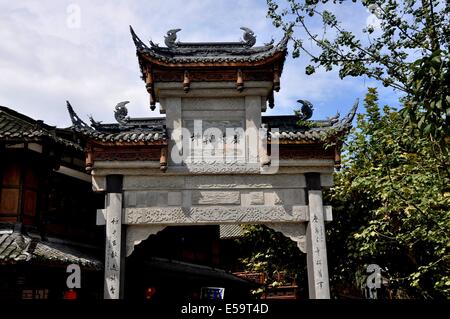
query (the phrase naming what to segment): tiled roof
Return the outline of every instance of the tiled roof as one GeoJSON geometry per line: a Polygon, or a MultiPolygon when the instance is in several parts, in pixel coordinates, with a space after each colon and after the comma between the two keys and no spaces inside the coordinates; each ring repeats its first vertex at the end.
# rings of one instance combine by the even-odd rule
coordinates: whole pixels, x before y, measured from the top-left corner
{"type": "Polygon", "coordinates": [[[20,224],[13,225],[7,224],[0,224],[0,264],[13,264],[21,262],[43,261],[52,263],[73,264],[78,264],[85,267],[99,270],[103,268],[102,262],[88,254],[82,252],[77,248],[71,247],[67,245],[57,244],[44,241],[38,238],[23,234],[21,230],[20,224]]]}
{"type": "MultiPolygon", "coordinates": [[[[88,138],[101,142],[122,143],[158,144],[167,143],[168,136],[166,131],[165,118],[156,118],[128,119],[125,124],[102,124],[91,119],[92,124],[89,126],[78,117],[68,102],[68,108],[73,124],[72,129],[88,138]]],[[[281,142],[287,143],[308,142],[318,142],[346,134],[350,130],[358,105],[357,100],[350,112],[344,118],[340,119],[336,116],[326,120],[312,121],[308,121],[310,125],[306,126],[298,126],[299,117],[295,115],[267,116],[262,116],[262,125],[268,128],[270,138],[277,138],[281,142]],[[278,133],[273,129],[278,128],[278,133]]]]}
{"type": "Polygon", "coordinates": [[[169,259],[156,257],[148,257],[144,262],[146,266],[152,273],[156,273],[165,280],[168,277],[172,278],[177,277],[181,277],[185,280],[188,278],[192,279],[203,280],[213,279],[216,284],[223,284],[230,283],[245,285],[254,286],[254,282],[249,281],[224,270],[207,266],[169,259]]]}
{"type": "Polygon", "coordinates": [[[280,52],[286,54],[287,50],[287,44],[290,37],[290,31],[285,34],[283,38],[277,45],[273,45],[273,41],[263,46],[256,47],[252,47],[255,43],[256,39],[252,31],[247,28],[240,28],[244,30],[244,40],[239,42],[214,42],[190,43],[176,42],[176,33],[181,29],[176,29],[168,31],[165,41],[166,47],[162,47],[150,41],[150,47],[142,42],[130,26],[130,30],[139,56],[149,57],[162,62],[174,64],[197,63],[226,63],[249,62],[255,62],[262,61],[275,55],[280,52]]]}
{"type": "Polygon", "coordinates": [[[262,123],[267,126],[271,138],[277,138],[281,142],[316,142],[334,138],[347,133],[352,126],[352,121],[356,113],[358,105],[358,100],[357,100],[348,114],[344,118],[339,119],[338,115],[327,120],[312,121],[308,121],[310,125],[306,127],[298,125],[299,117],[290,115],[274,116],[262,116],[262,123]],[[278,128],[278,132],[270,130],[274,128],[278,128]]]}
{"type": "Polygon", "coordinates": [[[240,237],[243,235],[244,231],[241,225],[235,224],[221,224],[220,227],[220,238],[223,239],[230,239],[240,237]]]}
{"type": "Polygon", "coordinates": [[[65,131],[45,124],[42,121],[36,120],[3,106],[0,106],[0,141],[21,142],[36,142],[44,140],[49,140],[75,149],[82,150],[82,148],[75,142],[65,137],[69,131],[63,132],[65,131]]]}
{"type": "Polygon", "coordinates": [[[103,142],[118,143],[143,143],[147,144],[158,143],[164,143],[167,138],[167,134],[165,126],[165,118],[129,119],[126,124],[101,124],[91,119],[91,126],[88,125],[78,117],[69,102],[67,102],[68,110],[73,124],[72,128],[74,131],[92,139],[103,142]]]}

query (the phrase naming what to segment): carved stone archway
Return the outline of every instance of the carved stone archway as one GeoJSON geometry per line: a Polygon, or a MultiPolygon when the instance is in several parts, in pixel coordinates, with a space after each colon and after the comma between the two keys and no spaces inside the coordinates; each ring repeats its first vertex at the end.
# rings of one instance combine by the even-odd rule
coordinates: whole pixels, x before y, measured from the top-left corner
{"type": "Polygon", "coordinates": [[[357,107],[357,102],[349,114],[340,120],[338,115],[321,121],[311,121],[312,103],[300,100],[302,113],[298,115],[276,116],[262,116],[268,107],[274,107],[274,93],[280,89],[280,78],[287,50],[290,30],[276,46],[272,43],[256,47],[253,33],[244,27],[246,41],[237,42],[189,43],[176,41],[177,28],[168,32],[166,40],[167,47],[161,47],[151,42],[149,47],[143,43],[131,29],[141,72],[150,100],[151,110],[160,102],[160,113],[165,114],[165,118],[129,118],[125,102],[118,103],[115,109],[116,124],[103,124],[92,119],[90,126],[79,118],[69,103],[68,107],[74,130],[85,141],[86,167],[91,173],[94,191],[106,193],[105,209],[98,211],[98,225],[106,225],[105,280],[104,296],[108,299],[121,298],[123,291],[123,268],[125,257],[131,254],[134,245],[167,226],[224,224],[264,224],[297,242],[298,248],[307,254],[309,298],[329,298],[328,273],[325,234],[325,221],[331,221],[331,207],[323,206],[322,189],[333,186],[333,173],[340,160],[341,137],[348,133],[357,107]]]}

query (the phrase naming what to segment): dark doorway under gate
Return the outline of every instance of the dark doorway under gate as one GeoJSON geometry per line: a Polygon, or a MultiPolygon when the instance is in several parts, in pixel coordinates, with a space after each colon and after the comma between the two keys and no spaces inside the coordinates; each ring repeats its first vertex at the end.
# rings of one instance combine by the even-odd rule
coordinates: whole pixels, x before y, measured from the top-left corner
{"type": "Polygon", "coordinates": [[[225,288],[224,293],[224,299],[251,298],[251,290],[256,288],[256,284],[236,276],[220,268],[220,249],[219,226],[178,226],[176,227],[168,227],[156,235],[153,235],[135,247],[134,253],[126,259],[125,276],[125,299],[179,300],[194,300],[200,298],[202,288],[211,287],[225,288]]]}

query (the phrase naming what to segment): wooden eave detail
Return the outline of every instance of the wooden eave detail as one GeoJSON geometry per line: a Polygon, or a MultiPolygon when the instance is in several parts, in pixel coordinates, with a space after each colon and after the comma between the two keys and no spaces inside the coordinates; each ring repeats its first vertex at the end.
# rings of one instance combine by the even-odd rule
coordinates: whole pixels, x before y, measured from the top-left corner
{"type": "Polygon", "coordinates": [[[272,56],[259,61],[249,62],[205,62],[207,63],[199,62],[177,63],[171,63],[165,62],[153,57],[139,53],[139,57],[143,59],[152,64],[172,68],[179,68],[183,69],[190,68],[213,68],[228,67],[235,68],[250,67],[269,66],[276,63],[285,58],[285,52],[281,51],[276,53],[272,56]]]}
{"type": "Polygon", "coordinates": [[[325,143],[316,141],[295,140],[280,140],[276,143],[275,143],[272,141],[268,141],[268,144],[289,145],[322,145],[325,143]]]}
{"type": "Polygon", "coordinates": [[[86,148],[85,154],[86,170],[89,171],[93,169],[95,165],[95,161],[120,161],[124,162],[131,161],[155,161],[159,162],[161,171],[165,172],[167,168],[167,156],[168,152],[167,145],[161,144],[156,145],[154,144],[146,144],[147,147],[143,147],[137,144],[131,145],[109,145],[93,144],[89,143],[86,148]]]}
{"type": "Polygon", "coordinates": [[[151,147],[152,146],[156,146],[163,147],[168,145],[168,141],[167,140],[155,141],[147,142],[143,141],[129,142],[121,141],[123,142],[116,141],[118,142],[104,142],[96,140],[91,139],[88,143],[89,143],[93,146],[102,147],[114,148],[115,147],[128,147],[147,146],[151,147]]]}

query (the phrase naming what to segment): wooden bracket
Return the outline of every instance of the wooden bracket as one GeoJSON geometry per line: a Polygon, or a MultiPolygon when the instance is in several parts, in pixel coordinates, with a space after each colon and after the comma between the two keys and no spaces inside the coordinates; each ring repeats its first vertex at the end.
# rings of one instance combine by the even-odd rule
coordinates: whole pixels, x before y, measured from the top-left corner
{"type": "Polygon", "coordinates": [[[155,98],[153,94],[150,94],[150,108],[153,112],[155,110],[156,106],[156,102],[155,98]]]}
{"type": "Polygon", "coordinates": [[[341,164],[341,160],[340,147],[336,146],[335,145],[335,149],[334,164],[336,165],[334,165],[336,169],[340,169],[341,164]]]}
{"type": "Polygon", "coordinates": [[[146,72],[146,79],[145,81],[146,85],[146,89],[149,94],[153,94],[154,89],[153,85],[154,83],[153,76],[152,72],[150,68],[148,68],[146,72]]]}
{"type": "Polygon", "coordinates": [[[280,89],[280,72],[279,67],[277,64],[274,68],[273,86],[273,88],[277,93],[280,89]]]}
{"type": "Polygon", "coordinates": [[[242,92],[244,88],[243,74],[241,69],[239,69],[237,70],[237,74],[236,89],[240,92],[242,92]]]}
{"type": "Polygon", "coordinates": [[[160,160],[160,170],[164,172],[166,171],[168,166],[167,163],[167,159],[168,149],[167,147],[163,147],[162,149],[161,147],[160,160]]]}
{"type": "Polygon", "coordinates": [[[190,89],[190,82],[189,73],[186,69],[184,72],[183,87],[183,89],[185,93],[188,93],[190,89]]]}
{"type": "Polygon", "coordinates": [[[88,145],[86,149],[85,156],[85,170],[89,172],[90,171],[92,170],[94,163],[94,158],[93,147],[90,145],[88,145]]]}
{"type": "Polygon", "coordinates": [[[150,108],[152,111],[155,110],[156,106],[156,102],[154,88],[154,81],[152,72],[150,68],[147,68],[146,75],[146,89],[150,96],[150,108]]]}
{"type": "Polygon", "coordinates": [[[270,109],[271,107],[271,110],[274,106],[274,95],[272,90],[269,94],[268,99],[268,105],[270,109]]]}

